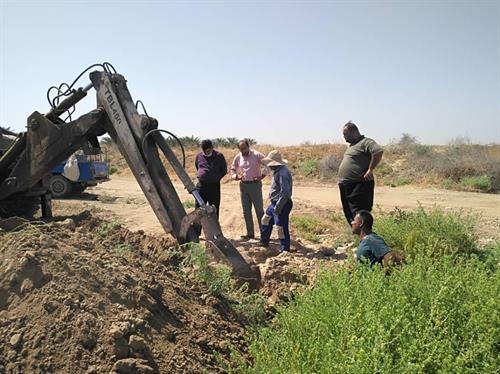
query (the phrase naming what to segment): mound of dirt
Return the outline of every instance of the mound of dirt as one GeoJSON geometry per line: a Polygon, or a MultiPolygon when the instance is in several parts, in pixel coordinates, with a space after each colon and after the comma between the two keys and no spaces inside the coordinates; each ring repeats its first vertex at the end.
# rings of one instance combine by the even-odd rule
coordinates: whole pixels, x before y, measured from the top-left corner
{"type": "Polygon", "coordinates": [[[216,357],[229,358],[231,346],[245,353],[244,329],[223,301],[205,293],[201,285],[179,273],[175,256],[162,256],[174,243],[169,239],[150,238],[140,232],[132,233],[124,229],[109,230],[109,224],[86,213],[77,218],[57,222],[25,225],[23,229],[15,232],[0,232],[0,372],[17,373],[35,372],[94,373],[139,373],[220,372],[224,370],[216,357]]]}

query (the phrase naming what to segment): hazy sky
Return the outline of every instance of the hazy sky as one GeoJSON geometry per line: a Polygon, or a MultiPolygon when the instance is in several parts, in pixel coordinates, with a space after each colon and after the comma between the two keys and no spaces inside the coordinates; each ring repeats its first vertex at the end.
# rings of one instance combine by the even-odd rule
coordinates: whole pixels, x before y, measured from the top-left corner
{"type": "MultiPolygon", "coordinates": [[[[500,142],[500,1],[184,1],[0,1],[0,124],[21,131],[32,111],[47,112],[46,90],[50,86],[71,81],[91,63],[109,61],[127,78],[133,98],[143,100],[149,113],[160,121],[160,127],[181,135],[194,135],[203,138],[232,136],[256,138],[260,143],[289,144],[341,141],[341,127],[348,119],[356,122],[363,133],[384,144],[406,132],[416,136],[424,143],[442,144],[454,137],[468,136],[471,140],[485,143],[500,142]]],[[[95,106],[95,97],[88,97],[77,113],[82,114],[95,106]]],[[[78,86],[89,84],[87,73],[78,86]]]]}

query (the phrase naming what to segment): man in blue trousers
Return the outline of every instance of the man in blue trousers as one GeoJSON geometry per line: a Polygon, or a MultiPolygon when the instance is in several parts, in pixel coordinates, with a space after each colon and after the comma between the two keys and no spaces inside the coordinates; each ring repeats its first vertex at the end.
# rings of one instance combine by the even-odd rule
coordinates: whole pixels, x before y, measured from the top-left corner
{"type": "Polygon", "coordinates": [[[281,153],[277,150],[273,150],[261,161],[273,171],[272,183],[269,195],[270,205],[268,206],[262,219],[262,224],[260,246],[268,247],[273,225],[276,225],[279,241],[280,239],[280,248],[281,252],[289,252],[290,248],[289,217],[293,204],[291,197],[292,195],[292,176],[287,166],[287,160],[282,159],[281,153]]]}

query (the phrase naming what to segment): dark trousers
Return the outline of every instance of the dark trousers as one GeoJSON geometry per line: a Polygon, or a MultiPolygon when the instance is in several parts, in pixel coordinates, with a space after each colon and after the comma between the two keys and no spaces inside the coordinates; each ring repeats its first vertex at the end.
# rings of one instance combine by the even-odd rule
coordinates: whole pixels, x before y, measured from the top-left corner
{"type": "MultiPolygon", "coordinates": [[[[211,183],[209,184],[204,184],[202,185],[198,184],[199,192],[204,201],[210,205],[215,205],[217,212],[217,216],[219,219],[219,212],[221,196],[220,189],[220,183],[211,183]]],[[[196,208],[200,207],[198,203],[196,203],[196,208]]]]}
{"type": "Polygon", "coordinates": [[[262,184],[259,180],[258,182],[248,183],[240,182],[240,189],[241,203],[243,210],[243,214],[246,226],[246,234],[254,237],[254,225],[252,215],[252,204],[256,214],[260,233],[261,227],[261,221],[264,214],[262,191],[262,184]]]}
{"type": "Polygon", "coordinates": [[[339,188],[344,214],[349,224],[352,222],[357,211],[362,210],[366,210],[371,211],[373,206],[374,188],[374,181],[364,181],[360,182],[343,182],[339,183],[339,188]]]}
{"type": "Polygon", "coordinates": [[[266,210],[262,220],[261,237],[260,242],[267,245],[269,242],[273,227],[273,225],[276,225],[280,242],[281,251],[290,251],[289,216],[294,203],[289,199],[278,216],[275,212],[275,204],[271,202],[271,203],[266,210]]]}

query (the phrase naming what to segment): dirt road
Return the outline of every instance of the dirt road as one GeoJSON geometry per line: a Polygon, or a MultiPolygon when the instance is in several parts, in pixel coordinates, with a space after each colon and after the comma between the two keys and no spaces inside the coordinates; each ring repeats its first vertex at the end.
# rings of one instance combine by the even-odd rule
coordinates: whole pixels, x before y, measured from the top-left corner
{"type": "MultiPolygon", "coordinates": [[[[375,206],[386,212],[397,207],[404,209],[411,209],[421,205],[425,207],[437,206],[446,209],[456,210],[461,209],[481,214],[484,218],[491,222],[496,222],[497,226],[500,219],[500,196],[489,194],[451,191],[438,189],[405,186],[396,188],[386,187],[377,187],[375,193],[375,206]]],[[[87,201],[83,203],[101,207],[117,215],[126,226],[133,230],[141,229],[149,233],[161,233],[162,229],[135,179],[115,177],[110,181],[88,190],[90,194],[101,196],[101,201],[87,201]]],[[[341,211],[338,188],[336,185],[323,185],[309,186],[299,185],[294,187],[294,200],[301,206],[313,211],[315,207],[325,209],[333,209],[341,211]]],[[[238,183],[227,183],[222,185],[221,225],[226,235],[236,237],[243,233],[243,221],[240,204],[238,183]]],[[[175,185],[182,201],[194,200],[180,185],[175,185]]],[[[65,205],[70,204],[76,204],[75,200],[64,200],[56,203],[65,205]]],[[[264,185],[264,193],[270,186],[264,185]]]]}

